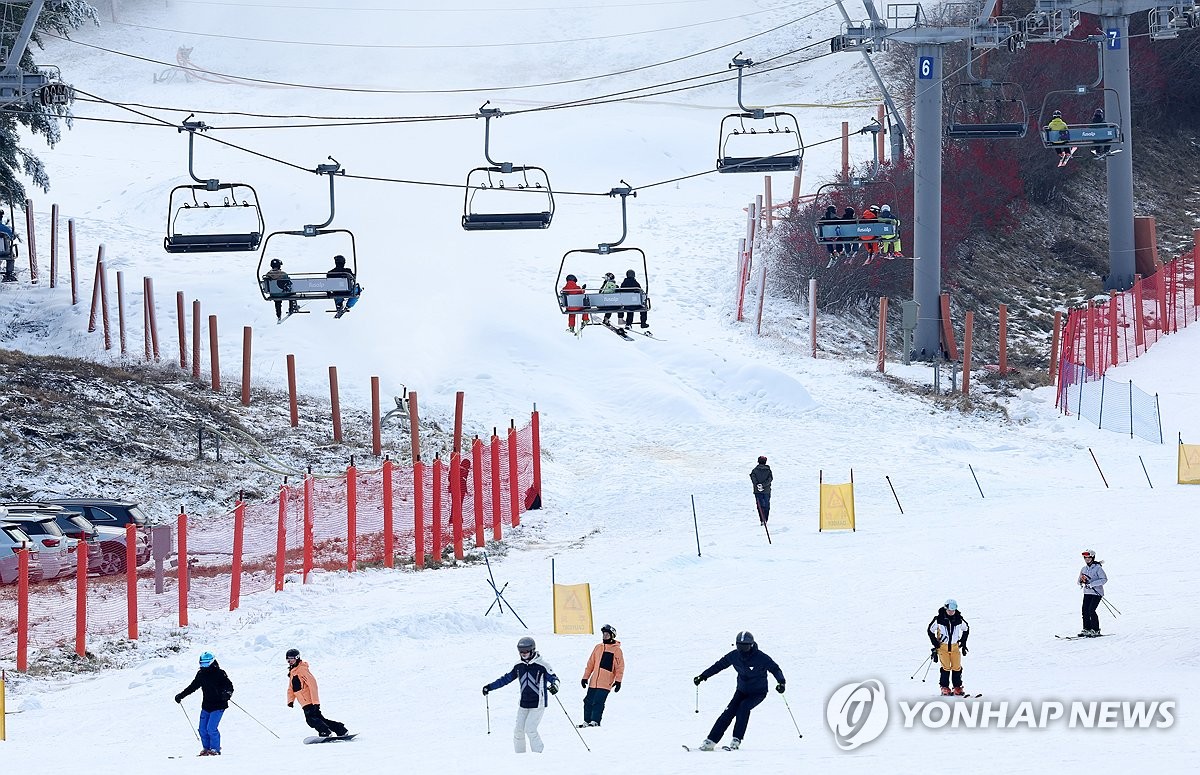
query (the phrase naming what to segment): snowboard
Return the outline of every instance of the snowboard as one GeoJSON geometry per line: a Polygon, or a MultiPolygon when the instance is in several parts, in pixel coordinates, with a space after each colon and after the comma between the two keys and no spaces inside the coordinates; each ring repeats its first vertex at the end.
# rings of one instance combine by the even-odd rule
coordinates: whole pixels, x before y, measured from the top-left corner
{"type": "Polygon", "coordinates": [[[304,744],[319,744],[333,742],[351,741],[357,737],[357,732],[339,736],[336,735],[327,737],[313,736],[307,737],[303,739],[304,744]]]}

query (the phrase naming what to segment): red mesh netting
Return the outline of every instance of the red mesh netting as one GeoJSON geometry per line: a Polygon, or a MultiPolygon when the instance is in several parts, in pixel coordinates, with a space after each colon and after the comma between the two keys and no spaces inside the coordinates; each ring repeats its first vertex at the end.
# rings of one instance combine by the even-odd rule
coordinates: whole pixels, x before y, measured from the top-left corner
{"type": "MultiPolygon", "coordinates": [[[[412,465],[390,465],[383,469],[353,471],[355,495],[353,511],[348,504],[348,476],[309,478],[285,486],[268,501],[242,504],[240,509],[210,516],[189,515],[186,522],[188,608],[227,610],[242,596],[279,588],[286,573],[304,575],[308,569],[349,570],[348,540],[353,513],[355,568],[385,565],[385,470],[390,469],[392,565],[409,565],[416,562],[415,476],[412,465]]],[[[532,425],[471,448],[452,471],[451,460],[424,465],[421,486],[423,553],[420,564],[440,561],[455,550],[453,481],[461,490],[461,540],[464,551],[490,538],[497,541],[537,496],[533,482],[535,443],[532,425]],[[434,508],[437,512],[439,548],[435,553],[434,508]],[[514,518],[511,491],[517,491],[518,515],[514,518]],[[515,460],[510,459],[510,438],[514,439],[515,460]]],[[[31,650],[74,643],[76,628],[76,585],[74,576],[31,584],[28,637],[31,650]]],[[[128,626],[126,576],[89,577],[87,588],[87,633],[89,637],[124,635],[128,626]]],[[[152,562],[137,570],[138,621],[179,618],[178,554],[173,553],[167,564],[163,594],[156,594],[152,562]]],[[[17,652],[17,584],[0,586],[0,658],[9,658],[17,652]]],[[[181,522],[175,522],[173,533],[176,543],[181,522]]]]}

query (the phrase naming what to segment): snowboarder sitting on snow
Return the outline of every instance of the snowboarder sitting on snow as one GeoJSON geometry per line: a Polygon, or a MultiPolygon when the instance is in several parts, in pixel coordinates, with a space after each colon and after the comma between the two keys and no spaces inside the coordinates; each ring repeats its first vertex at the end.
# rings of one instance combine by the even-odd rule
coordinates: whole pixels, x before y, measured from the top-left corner
{"type": "Polygon", "coordinates": [[[769,517],[771,493],[771,486],[773,479],[772,471],[768,465],[766,456],[758,456],[758,464],[749,472],[761,525],[765,525],[769,517]]]}
{"type": "Polygon", "coordinates": [[[930,622],[927,633],[933,646],[931,660],[940,662],[940,686],[942,695],[963,695],[961,657],[968,653],[967,642],[969,631],[968,624],[959,611],[957,602],[953,599],[949,599],[930,622]]]}
{"type": "MultiPolygon", "coordinates": [[[[1066,143],[1069,139],[1069,135],[1068,126],[1062,117],[1061,111],[1055,110],[1051,120],[1045,128],[1047,141],[1054,144],[1066,143]]],[[[1063,147],[1056,150],[1060,161],[1066,158],[1070,153],[1070,147],[1063,147]]]]}
{"type": "Polygon", "coordinates": [[[584,707],[584,725],[599,727],[609,692],[619,692],[623,676],[624,664],[623,654],[614,628],[607,624],[601,628],[602,642],[594,647],[588,661],[580,685],[588,691],[583,701],[584,707]]]}
{"type": "Polygon", "coordinates": [[[1095,551],[1087,550],[1082,553],[1085,564],[1079,575],[1078,581],[1084,591],[1082,607],[1083,629],[1078,635],[1082,637],[1097,637],[1101,635],[1097,610],[1104,593],[1103,586],[1108,580],[1101,561],[1096,560],[1095,551]]]}
{"type": "Polygon", "coordinates": [[[221,669],[212,653],[206,651],[199,656],[199,668],[192,682],[183,690],[174,697],[175,703],[181,703],[183,699],[198,689],[202,692],[201,712],[199,717],[198,730],[203,749],[199,756],[221,755],[221,744],[218,726],[234,692],[234,686],[225,671],[221,669]]]}
{"type": "Polygon", "coordinates": [[[520,659],[509,672],[481,688],[485,696],[490,692],[518,679],[520,688],[519,705],[514,731],[514,748],[517,753],[525,753],[527,736],[531,750],[540,753],[544,747],[537,728],[548,705],[548,695],[558,693],[558,679],[549,664],[545,662],[537,651],[534,639],[527,636],[519,639],[517,646],[520,659]]]}
{"type": "MultiPolygon", "coordinates": [[[[262,276],[264,281],[274,281],[281,295],[288,296],[292,294],[292,282],[290,277],[282,268],[283,264],[280,259],[272,259],[270,263],[271,270],[262,276]]],[[[282,320],[282,299],[278,297],[269,289],[267,293],[273,297],[277,319],[282,320]]],[[[298,301],[289,300],[289,315],[299,311],[298,301]]]]}
{"type": "Polygon", "coordinates": [[[287,703],[289,708],[293,707],[295,702],[299,702],[304,713],[306,723],[317,732],[320,737],[343,736],[348,735],[348,730],[343,723],[325,718],[321,711],[316,678],[312,675],[306,662],[300,660],[300,652],[293,647],[285,653],[288,666],[288,678],[287,703]]]}
{"type": "Polygon", "coordinates": [[[738,632],[735,641],[736,648],[693,679],[695,686],[728,667],[733,667],[737,673],[737,683],[733,697],[714,724],[708,736],[700,746],[700,750],[711,751],[720,740],[731,722],[735,720],[730,749],[738,749],[746,733],[750,712],[765,699],[768,691],[767,672],[771,673],[777,681],[776,690],[781,693],[785,692],[786,680],[779,666],[767,655],[759,650],[751,632],[738,632]]]}

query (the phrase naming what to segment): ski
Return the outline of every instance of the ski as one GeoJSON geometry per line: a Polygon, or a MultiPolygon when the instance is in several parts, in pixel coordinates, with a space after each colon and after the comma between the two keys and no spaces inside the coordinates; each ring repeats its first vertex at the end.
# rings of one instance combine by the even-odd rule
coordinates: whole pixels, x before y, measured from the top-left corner
{"type": "MultiPolygon", "coordinates": [[[[686,745],[682,745],[683,749],[690,752],[705,752],[704,749],[698,747],[694,748],[690,747],[686,745]]],[[[730,750],[726,747],[723,747],[723,750],[730,750]]],[[[710,750],[716,750],[715,748],[710,750]]]]}
{"type": "Polygon", "coordinates": [[[1061,157],[1059,162],[1057,166],[1061,168],[1066,166],[1068,162],[1072,159],[1078,147],[1076,146],[1071,148],[1069,152],[1065,155],[1061,157]]]}
{"type": "Polygon", "coordinates": [[[633,341],[625,329],[615,326],[608,322],[602,322],[601,325],[613,332],[626,341],[633,341]]]}
{"type": "Polygon", "coordinates": [[[722,745],[721,750],[726,751],[730,751],[739,750],[733,748],[729,746],[723,746],[722,745]]]}
{"type": "Polygon", "coordinates": [[[667,341],[654,336],[651,332],[642,330],[636,330],[628,328],[622,329],[628,334],[636,334],[659,341],[667,341]]]}
{"type": "Polygon", "coordinates": [[[1107,636],[1109,633],[1102,633],[1098,635],[1088,636],[1074,635],[1076,636],[1060,635],[1055,635],[1056,638],[1064,640],[1073,640],[1088,639],[1107,636]]]}

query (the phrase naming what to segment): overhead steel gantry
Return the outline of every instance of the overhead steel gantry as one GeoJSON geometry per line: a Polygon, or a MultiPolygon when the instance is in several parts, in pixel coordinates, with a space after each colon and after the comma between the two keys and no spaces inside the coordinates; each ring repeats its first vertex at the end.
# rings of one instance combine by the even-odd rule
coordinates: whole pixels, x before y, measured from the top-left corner
{"type": "Polygon", "coordinates": [[[886,21],[879,16],[873,0],[863,0],[869,18],[859,23],[848,21],[831,45],[834,51],[879,51],[898,42],[915,46],[916,85],[912,132],[914,140],[913,254],[922,260],[914,262],[914,299],[920,306],[914,340],[914,357],[932,359],[941,353],[939,318],[941,221],[942,205],[943,74],[944,46],[966,42],[973,49],[1006,47],[1013,51],[1029,44],[1057,42],[1067,37],[1078,24],[1080,12],[1099,16],[1102,34],[1093,40],[1100,47],[1107,121],[1119,120],[1123,153],[1106,156],[1110,268],[1105,280],[1105,289],[1125,290],[1132,285],[1135,271],[1131,115],[1120,106],[1130,106],[1129,19],[1133,13],[1148,12],[1152,40],[1176,37],[1180,30],[1198,26],[1197,2],[1168,2],[1164,0],[1035,0],[1034,10],[1023,19],[992,17],[997,0],[984,0],[977,17],[963,15],[963,5],[943,6],[937,19],[927,14],[919,3],[889,4],[886,21]]]}

